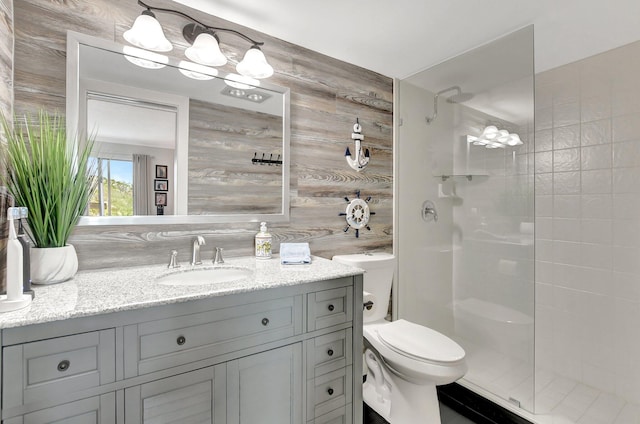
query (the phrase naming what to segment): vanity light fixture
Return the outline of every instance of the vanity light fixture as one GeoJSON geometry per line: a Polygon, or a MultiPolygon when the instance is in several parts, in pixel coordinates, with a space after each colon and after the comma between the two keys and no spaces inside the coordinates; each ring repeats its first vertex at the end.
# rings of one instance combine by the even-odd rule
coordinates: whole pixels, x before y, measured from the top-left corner
{"type": "Polygon", "coordinates": [[[510,133],[506,130],[502,129],[503,130],[498,129],[495,125],[488,125],[479,137],[467,135],[467,142],[476,145],[484,146],[487,148],[504,148],[508,146],[511,147],[524,144],[517,133],[510,133]]]}
{"type": "Polygon", "coordinates": [[[141,15],[136,19],[132,27],[122,34],[126,41],[138,47],[149,50],[163,52],[170,51],[173,47],[164,35],[161,25],[155,17],[154,11],[176,14],[193,22],[184,27],[182,33],[185,39],[192,45],[185,50],[185,55],[192,61],[205,66],[224,66],[228,60],[220,49],[218,33],[222,32],[229,33],[248,41],[251,45],[249,49],[245,54],[243,60],[236,65],[236,70],[240,75],[254,79],[263,79],[272,76],[274,72],[260,48],[265,43],[257,41],[238,31],[232,29],[209,26],[186,14],[176,10],[151,6],[139,0],[137,4],[145,8],[141,15]]]}
{"type": "Polygon", "coordinates": [[[245,90],[249,90],[259,86],[260,85],[260,81],[254,78],[244,76],[236,74],[231,73],[224,77],[225,84],[234,88],[245,90]]]}
{"type": "Polygon", "coordinates": [[[179,67],[179,71],[185,76],[192,79],[199,80],[210,80],[214,78],[218,75],[218,71],[215,69],[210,67],[187,61],[180,61],[178,65],[179,67]]]}
{"type": "Polygon", "coordinates": [[[150,51],[129,46],[123,46],[123,53],[126,60],[137,66],[149,69],[159,69],[163,68],[168,64],[169,60],[167,56],[156,53],[150,51]]]}

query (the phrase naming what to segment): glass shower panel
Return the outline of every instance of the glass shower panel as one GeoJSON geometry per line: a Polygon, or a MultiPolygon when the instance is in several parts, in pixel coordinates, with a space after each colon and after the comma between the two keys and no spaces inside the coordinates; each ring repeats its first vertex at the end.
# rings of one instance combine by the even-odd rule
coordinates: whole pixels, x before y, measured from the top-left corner
{"type": "Polygon", "coordinates": [[[399,111],[402,123],[399,129],[399,272],[398,315],[438,330],[457,341],[466,351],[469,370],[460,383],[483,394],[493,395],[532,412],[534,397],[534,127],[533,26],[515,32],[400,81],[399,86],[399,111]],[[420,209],[410,203],[420,204],[429,199],[436,205],[440,220],[425,222],[417,213],[420,209]]]}

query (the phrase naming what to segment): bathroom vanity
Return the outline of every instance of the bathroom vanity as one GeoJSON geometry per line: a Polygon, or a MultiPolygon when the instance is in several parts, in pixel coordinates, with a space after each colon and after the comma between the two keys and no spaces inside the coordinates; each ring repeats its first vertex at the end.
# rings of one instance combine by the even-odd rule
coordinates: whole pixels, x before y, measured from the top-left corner
{"type": "Polygon", "coordinates": [[[7,424],[60,422],[75,423],[209,422],[214,423],[360,423],[362,419],[361,373],[362,327],[362,271],[321,258],[314,258],[311,265],[282,267],[277,259],[257,261],[253,258],[229,259],[224,266],[251,268],[251,276],[237,281],[187,286],[158,284],[156,279],[169,271],[164,267],[156,266],[79,273],[71,282],[36,288],[36,297],[30,308],[0,316],[2,343],[2,422],[7,424]]]}

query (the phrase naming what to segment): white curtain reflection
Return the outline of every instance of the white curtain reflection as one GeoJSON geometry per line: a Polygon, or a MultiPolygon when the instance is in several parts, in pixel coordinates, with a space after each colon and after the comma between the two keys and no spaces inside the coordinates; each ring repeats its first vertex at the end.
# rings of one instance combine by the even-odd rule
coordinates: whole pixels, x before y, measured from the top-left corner
{"type": "Polygon", "coordinates": [[[148,167],[150,157],[148,155],[138,154],[133,154],[133,183],[134,211],[134,215],[149,215],[149,192],[148,167]]]}

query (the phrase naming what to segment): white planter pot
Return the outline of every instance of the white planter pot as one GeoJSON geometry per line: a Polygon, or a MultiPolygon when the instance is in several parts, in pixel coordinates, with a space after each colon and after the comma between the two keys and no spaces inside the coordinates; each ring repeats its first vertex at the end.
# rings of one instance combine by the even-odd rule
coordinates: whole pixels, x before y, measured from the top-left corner
{"type": "Polygon", "coordinates": [[[47,248],[31,248],[30,253],[30,263],[31,279],[33,284],[53,284],[62,282],[70,279],[77,273],[78,265],[77,255],[73,245],[67,245],[63,247],[47,248]]]}

